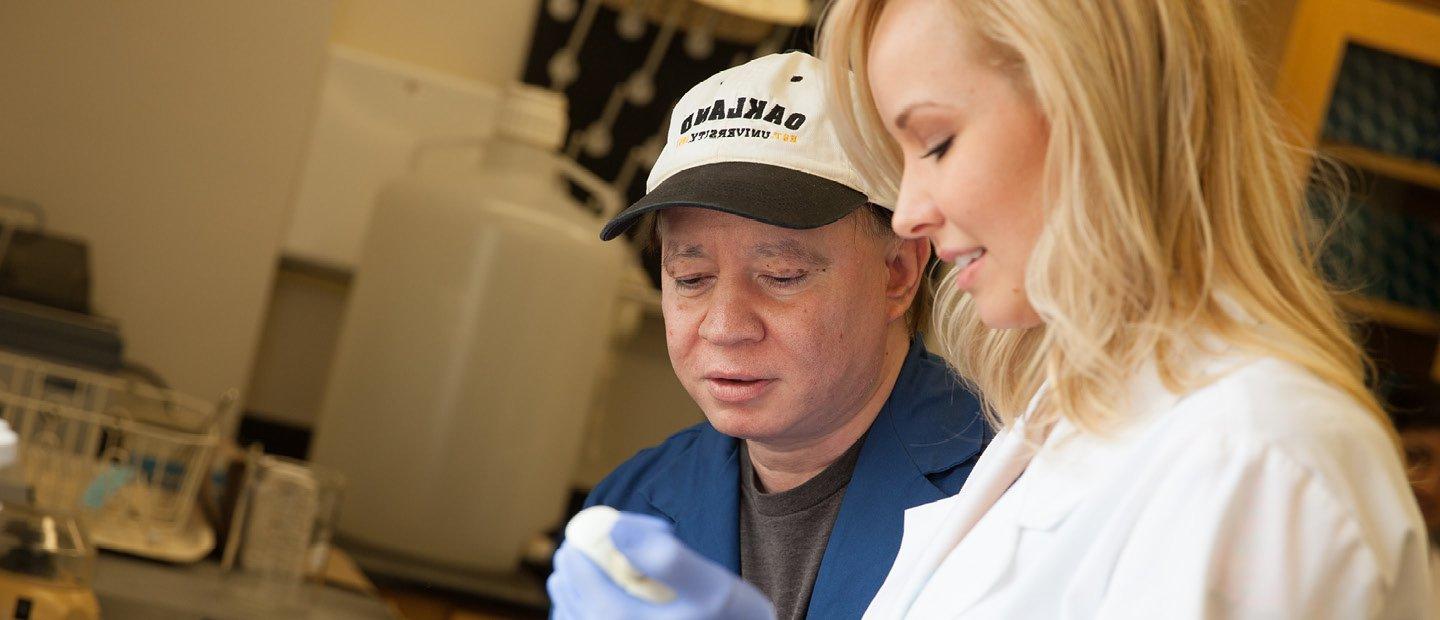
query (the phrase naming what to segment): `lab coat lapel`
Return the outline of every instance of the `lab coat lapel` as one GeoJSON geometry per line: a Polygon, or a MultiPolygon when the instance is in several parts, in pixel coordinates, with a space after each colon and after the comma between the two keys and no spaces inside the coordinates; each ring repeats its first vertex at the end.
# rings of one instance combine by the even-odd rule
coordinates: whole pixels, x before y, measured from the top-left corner
{"type": "Polygon", "coordinates": [[[875,592],[883,582],[894,559],[903,534],[905,508],[943,499],[946,495],[933,485],[910,458],[892,423],[887,407],[877,418],[865,440],[851,481],[846,490],[817,576],[807,614],[809,618],[854,618],[860,616],[869,602],[868,597],[858,597],[855,592],[875,592]]]}
{"type": "Polygon", "coordinates": [[[655,484],[646,491],[650,504],[676,524],[676,536],[689,547],[737,574],[740,569],[738,507],[739,486],[738,441],[708,428],[706,434],[678,458],[668,472],[656,478],[664,484],[655,484]]]}
{"type": "MultiPolygon", "coordinates": [[[[1041,432],[1030,443],[1025,440],[1028,412],[1013,428],[996,437],[947,511],[913,510],[907,515],[906,530],[920,533],[917,541],[906,540],[896,566],[905,573],[894,576],[903,587],[882,591],[867,618],[898,618],[910,614],[923,618],[934,609],[913,607],[922,590],[932,581],[945,584],[940,602],[946,614],[961,615],[986,594],[1014,562],[1022,530],[1050,530],[1062,522],[1091,491],[1098,471],[1121,465],[1129,443],[1103,438],[1077,436],[1076,428],[1062,421],[1041,432]],[[985,539],[966,540],[965,553],[973,563],[965,573],[973,578],[966,581],[948,580],[940,567],[978,522],[1021,475],[1029,471],[1031,476],[1007,514],[994,514],[1004,526],[988,530],[985,539]],[[1039,447],[1048,437],[1067,450],[1050,450],[1045,457],[1035,458],[1039,447]],[[1064,457],[1071,449],[1084,452],[1084,463],[1064,457]]],[[[1127,411],[1137,418],[1146,418],[1174,407],[1179,398],[1165,388],[1152,367],[1145,367],[1131,383],[1127,411]]],[[[1121,433],[1144,433],[1145,419],[1137,419],[1121,433]]]]}
{"type": "MultiPolygon", "coordinates": [[[[1036,452],[1036,445],[1025,440],[1023,422],[994,439],[959,493],[950,503],[944,515],[933,528],[919,528],[925,540],[901,549],[908,556],[897,561],[896,569],[904,572],[891,577],[898,580],[896,589],[882,591],[867,618],[897,618],[905,616],[922,591],[960,542],[1024,471],[1036,452]]],[[[946,608],[957,613],[969,607],[990,588],[1013,560],[1018,529],[996,538],[975,542],[974,565],[982,568],[979,579],[947,585],[946,608]]],[[[926,522],[935,523],[933,507],[928,507],[926,522]]]]}

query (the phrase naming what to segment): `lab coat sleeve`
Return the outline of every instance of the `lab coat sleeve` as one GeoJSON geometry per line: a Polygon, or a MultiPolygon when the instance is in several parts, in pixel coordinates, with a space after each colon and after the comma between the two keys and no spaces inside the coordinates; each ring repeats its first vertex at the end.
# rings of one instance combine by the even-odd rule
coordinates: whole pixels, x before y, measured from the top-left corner
{"type": "Polygon", "coordinates": [[[1229,445],[1222,439],[1209,446],[1191,444],[1178,454],[1165,475],[1149,483],[1154,487],[1137,511],[1129,539],[1119,548],[1097,618],[1290,618],[1337,619],[1429,617],[1426,586],[1394,583],[1402,570],[1377,549],[1376,541],[1363,529],[1355,511],[1393,509],[1385,506],[1355,506],[1340,500],[1334,488],[1336,481],[1299,464],[1281,450],[1229,445]]]}

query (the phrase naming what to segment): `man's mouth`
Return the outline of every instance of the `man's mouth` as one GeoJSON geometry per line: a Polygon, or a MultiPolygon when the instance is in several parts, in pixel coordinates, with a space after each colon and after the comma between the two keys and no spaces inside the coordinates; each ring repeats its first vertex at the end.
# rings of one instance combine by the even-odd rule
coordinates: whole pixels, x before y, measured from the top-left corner
{"type": "Polygon", "coordinates": [[[722,373],[706,374],[702,379],[711,395],[719,401],[730,403],[740,403],[752,400],[764,394],[775,379],[742,374],[722,373]]]}

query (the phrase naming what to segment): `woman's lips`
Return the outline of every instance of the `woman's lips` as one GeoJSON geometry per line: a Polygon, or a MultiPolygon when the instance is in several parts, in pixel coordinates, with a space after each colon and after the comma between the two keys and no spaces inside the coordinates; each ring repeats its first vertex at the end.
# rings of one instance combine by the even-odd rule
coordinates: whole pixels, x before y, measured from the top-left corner
{"type": "Polygon", "coordinates": [[[968,290],[972,288],[980,270],[983,266],[987,255],[982,251],[979,255],[963,263],[957,263],[957,266],[960,270],[955,280],[957,287],[963,290],[968,290]]]}
{"type": "Polygon", "coordinates": [[[982,247],[972,247],[968,248],[944,250],[938,253],[939,258],[954,265],[957,270],[955,282],[957,287],[963,290],[967,290],[972,287],[979,271],[984,262],[987,255],[986,249],[982,247]]]}
{"type": "Polygon", "coordinates": [[[776,380],[774,379],[731,378],[715,376],[713,377],[705,377],[704,381],[710,393],[716,400],[727,403],[743,403],[762,396],[776,380]]]}

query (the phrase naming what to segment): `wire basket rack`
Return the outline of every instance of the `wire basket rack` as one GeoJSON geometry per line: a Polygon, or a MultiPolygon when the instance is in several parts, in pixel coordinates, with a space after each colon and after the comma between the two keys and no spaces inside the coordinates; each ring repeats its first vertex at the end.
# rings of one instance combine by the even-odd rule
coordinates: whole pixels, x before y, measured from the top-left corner
{"type": "Polygon", "coordinates": [[[237,402],[233,389],[213,403],[135,381],[56,364],[0,350],[0,415],[19,436],[18,474],[40,509],[78,514],[85,522],[96,545],[162,559],[187,559],[196,553],[202,557],[213,545],[213,536],[196,536],[192,519],[197,497],[219,438],[220,423],[232,416],[237,402]]]}

